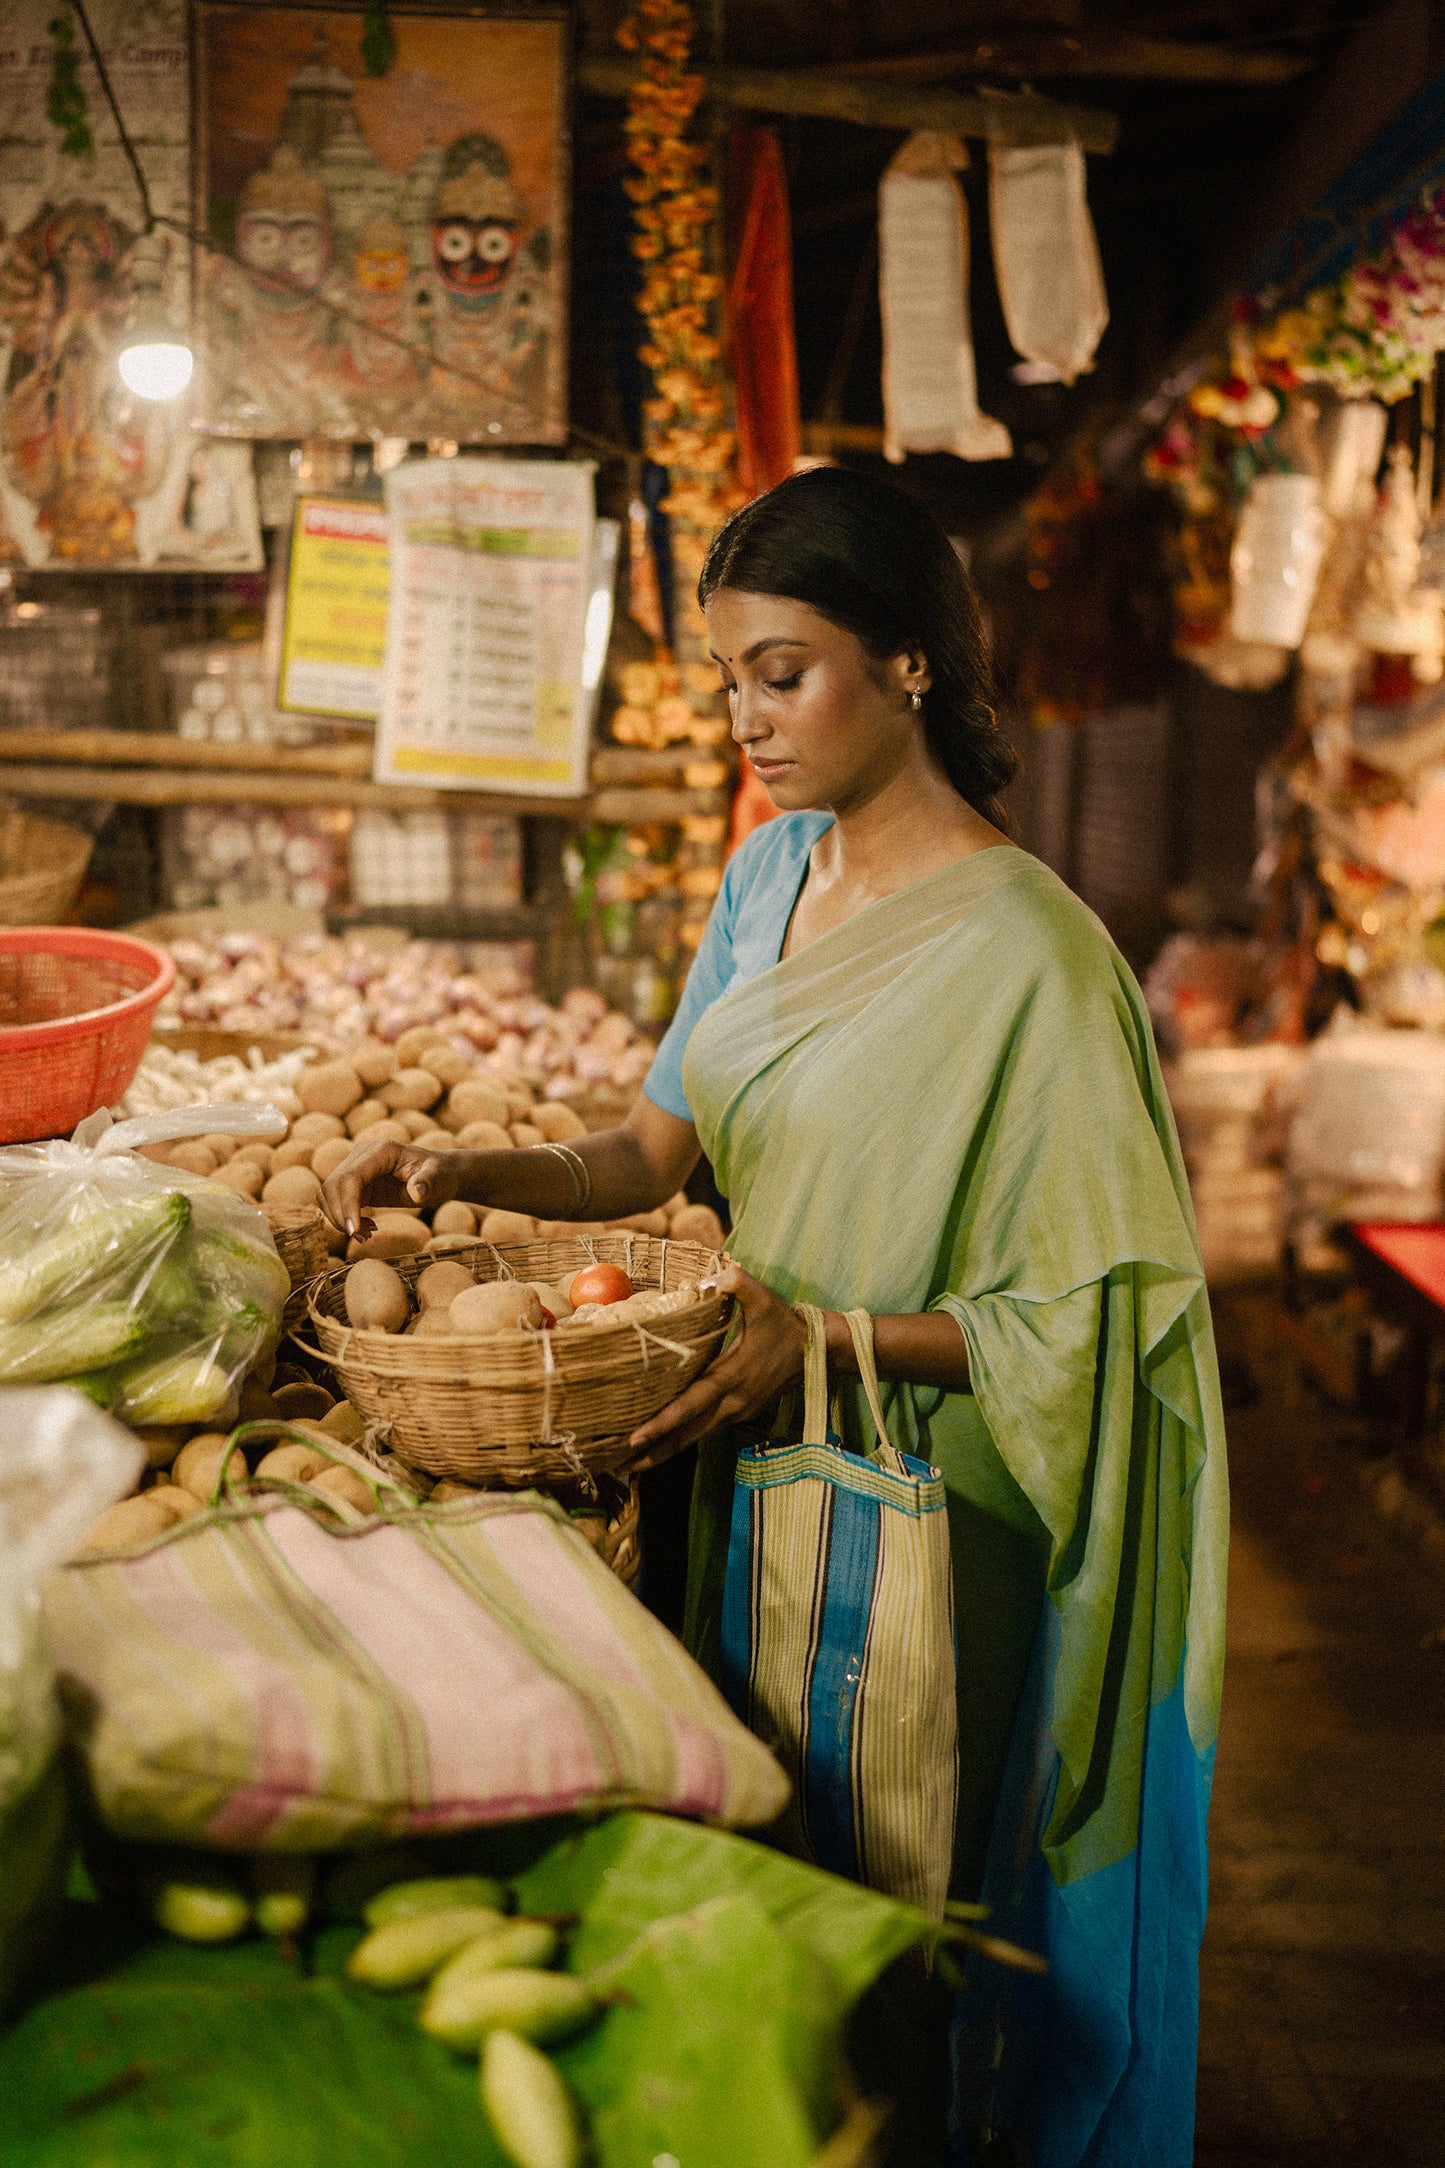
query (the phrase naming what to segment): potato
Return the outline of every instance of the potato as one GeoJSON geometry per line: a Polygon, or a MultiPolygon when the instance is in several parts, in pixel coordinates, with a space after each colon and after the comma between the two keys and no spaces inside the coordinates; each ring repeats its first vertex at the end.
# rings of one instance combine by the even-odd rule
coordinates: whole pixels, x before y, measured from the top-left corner
{"type": "Polygon", "coordinates": [[[481,1222],[480,1235],[483,1240],[495,1243],[514,1243],[529,1242],[535,1239],[535,1223],[530,1217],[516,1212],[497,1209],[487,1212],[481,1222]]]}
{"type": "Polygon", "coordinates": [[[446,1503],[475,1497],[481,1495],[480,1489],[453,1478],[443,1478],[433,1486],[430,1495],[430,1502],[446,1503]]]}
{"type": "Polygon", "coordinates": [[[173,1427],[145,1427],[136,1429],[132,1434],[145,1450],[147,1467],[153,1469],[170,1467],[184,1443],[183,1431],[173,1427]]]}
{"type": "Polygon", "coordinates": [[[153,1493],[121,1500],[103,1512],[89,1530],[76,1555],[106,1550],[128,1548],[153,1540],[175,1524],[176,1516],[166,1504],[155,1499],[153,1493]]]}
{"type": "Polygon", "coordinates": [[[471,1074],[472,1060],[460,1052],[447,1041],[430,1043],[418,1056],[419,1065],[436,1075],[445,1090],[454,1086],[471,1074]]]}
{"type": "Polygon", "coordinates": [[[459,1147],[468,1150],[514,1150],[513,1140],[507,1129],[489,1120],[477,1120],[466,1125],[458,1135],[456,1141],[459,1147]]]}
{"type": "Polygon", "coordinates": [[[473,1275],[467,1267],[457,1262],[439,1262],[424,1269],[415,1283],[417,1297],[422,1307],[448,1306],[455,1296],[474,1284],[473,1275]]]}
{"type": "Polygon", "coordinates": [[[214,1180],[253,1201],[259,1198],[267,1175],[265,1169],[248,1157],[239,1156],[218,1170],[214,1180]]]}
{"type": "Polygon", "coordinates": [[[411,1027],[402,1033],[397,1040],[393,1049],[398,1070],[415,1065],[424,1049],[436,1043],[439,1036],[438,1026],[434,1023],[411,1027]]]}
{"type": "Polygon", "coordinates": [[[553,1283],[535,1282],[530,1284],[535,1289],[542,1307],[560,1323],[573,1314],[573,1306],[564,1288],[553,1283]]]}
{"type": "Polygon", "coordinates": [[[398,1119],[391,1115],[382,1121],[370,1125],[360,1133],[356,1141],[372,1144],[388,1141],[404,1145],[409,1144],[411,1140],[408,1132],[398,1119]]]}
{"type": "Polygon", "coordinates": [[[272,1175],[279,1173],[293,1167],[309,1167],[314,1145],[310,1140],[296,1138],[293,1134],[275,1149],[272,1164],[272,1175]]]}
{"type": "Polygon", "coordinates": [[[443,1130],[432,1128],[417,1133],[412,1140],[417,1150],[436,1154],[449,1152],[458,1148],[459,1140],[449,1133],[443,1130]]]}
{"type": "Polygon", "coordinates": [[[179,1521],[203,1510],[202,1501],[190,1491],[174,1484],[158,1484],[142,1495],[150,1501],[164,1506],[174,1521],[179,1521]]]}
{"type": "Polygon", "coordinates": [[[333,1395],[324,1387],[312,1381],[298,1381],[275,1388],[273,1397],[280,1417],[286,1421],[313,1419],[319,1421],[336,1405],[333,1395]]]}
{"type": "Polygon", "coordinates": [[[542,1306],[533,1287],[514,1281],[499,1281],[474,1286],[458,1294],[448,1308],[453,1329],[462,1334],[485,1334],[505,1330],[538,1329],[542,1322],[542,1306]]]}
{"type": "Polygon", "coordinates": [[[277,1408],[269,1389],[254,1372],[242,1382],[239,1397],[238,1420],[242,1422],[277,1419],[277,1408]]]}
{"type": "Polygon", "coordinates": [[[366,1516],[374,1515],[377,1511],[376,1495],[372,1488],[356,1470],[348,1466],[333,1464],[309,1481],[308,1487],[328,1498],[339,1498],[366,1516]]]}
{"type": "Polygon", "coordinates": [[[233,1157],[237,1149],[238,1140],[233,1137],[217,1132],[204,1135],[199,1141],[212,1152],[219,1165],[223,1166],[233,1157]]]}
{"type": "Polygon", "coordinates": [[[317,1145],[311,1156],[311,1168],[323,1184],[354,1150],[353,1140],[346,1137],[333,1137],[324,1140],[317,1145]]]}
{"type": "Polygon", "coordinates": [[[379,1095],[392,1110],[430,1108],[442,1095],[442,1084],[431,1072],[419,1067],[405,1067],[400,1070],[381,1090],[379,1095]]]}
{"type": "Polygon", "coordinates": [[[435,1236],[458,1234],[469,1235],[474,1234],[477,1226],[477,1214],[470,1205],[459,1201],[449,1201],[435,1209],[432,1220],[432,1229],[435,1236]]]}
{"type": "Polygon", "coordinates": [[[543,1132],[528,1122],[516,1121],[510,1125],[510,1136],[515,1147],[521,1149],[545,1146],[547,1142],[543,1132]]]}
{"type": "Polygon", "coordinates": [[[343,1443],[358,1446],[365,1436],[365,1420],[360,1411],[351,1403],[343,1400],[337,1402],[321,1421],[321,1430],[343,1443]]]}
{"type": "Polygon", "coordinates": [[[421,1311],[408,1328],[409,1335],[420,1338],[449,1338],[456,1337],[458,1329],[451,1321],[449,1308],[437,1305],[421,1311]]]}
{"type": "Polygon", "coordinates": [[[685,1191],[679,1190],[669,1198],[661,1209],[666,1213],[670,1221],[680,1211],[690,1208],[690,1201],[687,1197],[685,1191]]]}
{"type": "Polygon", "coordinates": [[[657,1210],[632,1215],[619,1221],[617,1225],[621,1229],[665,1238],[670,1232],[670,1223],[665,1211],[657,1210]]]}
{"type": "Polygon", "coordinates": [[[349,1111],[345,1124],[348,1133],[353,1137],[361,1135],[363,1131],[387,1119],[389,1110],[379,1098],[367,1097],[349,1111]]]}
{"type": "Polygon", "coordinates": [[[396,1333],[404,1327],[412,1311],[404,1282],[387,1263],[375,1256],[364,1259],[353,1266],[345,1281],[345,1307],[349,1322],[359,1329],[396,1333]]]}
{"type": "Polygon", "coordinates": [[[544,1101],[536,1106],[530,1120],[549,1142],[566,1142],[588,1133],[586,1123],[574,1108],[557,1101],[544,1101]]]}
{"type": "Polygon", "coordinates": [[[504,1129],[510,1117],[506,1092],[496,1084],[474,1077],[454,1086],[448,1096],[447,1111],[461,1128],[478,1121],[488,1121],[504,1129]]]}
{"type": "Polygon", "coordinates": [[[270,1176],[262,1188],[262,1200],[264,1204],[295,1208],[314,1205],[320,1188],[319,1180],[309,1166],[290,1165],[270,1176]]]}
{"type": "Polygon", "coordinates": [[[432,1236],[425,1245],[423,1254],[435,1256],[473,1250],[477,1239],[475,1235],[453,1234],[432,1236]]]}
{"type": "Polygon", "coordinates": [[[275,1148],[271,1145],[259,1140],[242,1144],[228,1164],[233,1166],[240,1161],[250,1161],[261,1167],[264,1173],[268,1173],[272,1170],[275,1148]]]}
{"type": "Polygon", "coordinates": [[[343,1116],[364,1097],[364,1086],[355,1069],[345,1060],[331,1060],[309,1066],[300,1073],[295,1089],[306,1111],[317,1111],[343,1116]]]}
{"type": "Polygon", "coordinates": [[[255,1472],[256,1479],[285,1480],[305,1485],[333,1464],[320,1449],[289,1442],[274,1449],[261,1460],[255,1472]]]}
{"type": "Polygon", "coordinates": [[[409,1139],[413,1140],[433,1126],[431,1117],[420,1109],[411,1107],[397,1107],[392,1117],[406,1132],[409,1139]]]}
{"type": "Polygon", "coordinates": [[[350,1239],[345,1254],[347,1262],[402,1259],[416,1255],[426,1247],[427,1237],[423,1227],[421,1241],[416,1241],[408,1231],[396,1228],[379,1229],[364,1239],[350,1239]]]}
{"type": "Polygon", "coordinates": [[[200,1140],[185,1140],[169,1146],[169,1164],[174,1168],[202,1177],[213,1176],[217,1171],[219,1163],[215,1154],[200,1140]]]}
{"type": "Polygon", "coordinates": [[[696,1243],[711,1249],[721,1249],[726,1241],[719,1217],[711,1208],[704,1205],[689,1204],[673,1218],[667,1231],[673,1239],[696,1243]]]}
{"type": "Polygon", "coordinates": [[[340,1117],[326,1112],[312,1112],[303,1115],[291,1125],[288,1141],[303,1141],[315,1145],[329,1138],[338,1138],[347,1134],[346,1125],[340,1117]]]}
{"type": "MultiPolygon", "coordinates": [[[[172,1483],[192,1493],[203,1503],[209,1503],[215,1489],[218,1471],[228,1443],[226,1435],[219,1432],[197,1434],[176,1456],[172,1472],[172,1483]]],[[[228,1476],[237,1482],[245,1479],[247,1470],[244,1452],[238,1447],[226,1461],[228,1476]]]]}
{"type": "Polygon", "coordinates": [[[378,1039],[366,1039],[353,1049],[349,1058],[364,1087],[370,1092],[387,1082],[395,1073],[398,1064],[395,1050],[378,1039]]]}

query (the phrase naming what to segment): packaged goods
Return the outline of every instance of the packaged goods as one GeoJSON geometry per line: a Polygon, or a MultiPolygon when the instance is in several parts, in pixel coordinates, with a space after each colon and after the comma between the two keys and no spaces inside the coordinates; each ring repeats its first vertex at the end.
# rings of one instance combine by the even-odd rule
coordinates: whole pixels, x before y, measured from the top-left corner
{"type": "Polygon", "coordinates": [[[0,1391],[0,1861],[0,2011],[41,1949],[46,1913],[58,1902],[70,1851],[65,1796],[55,1759],[60,1730],[50,1668],[41,1643],[39,1599],[43,1577],[74,1551],[89,1525],[134,1482],[144,1459],[138,1444],[78,1393],[51,1388],[0,1391]]]}
{"type": "Polygon", "coordinates": [[[227,1409],[242,1378],[276,1344],[290,1281],[263,1220],[238,1192],[182,1165],[158,1165],[138,1152],[213,1132],[275,1136],[285,1120],[271,1107],[208,1106],[115,1124],[104,1110],[82,1124],[71,1140],[0,1150],[0,1384],[65,1382],[137,1426],[166,1426],[209,1422],[227,1409]]]}

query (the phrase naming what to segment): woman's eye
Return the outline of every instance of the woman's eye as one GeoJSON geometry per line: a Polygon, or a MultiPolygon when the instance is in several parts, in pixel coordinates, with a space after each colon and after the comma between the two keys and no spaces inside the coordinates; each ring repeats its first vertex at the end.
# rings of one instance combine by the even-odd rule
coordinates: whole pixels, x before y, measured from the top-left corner
{"type": "Polygon", "coordinates": [[[769,690],[776,693],[785,693],[795,689],[799,685],[802,673],[801,669],[786,677],[777,680],[765,681],[769,690]]]}

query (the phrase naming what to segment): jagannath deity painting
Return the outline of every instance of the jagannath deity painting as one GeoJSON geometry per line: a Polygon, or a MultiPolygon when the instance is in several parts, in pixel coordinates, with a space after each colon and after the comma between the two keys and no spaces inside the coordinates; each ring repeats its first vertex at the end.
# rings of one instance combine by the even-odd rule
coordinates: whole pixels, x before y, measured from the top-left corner
{"type": "Polygon", "coordinates": [[[362,16],[354,11],[243,6],[203,0],[196,13],[199,100],[196,220],[219,246],[196,254],[194,295],[204,368],[200,426],[219,434],[252,438],[391,437],[502,444],[562,442],[566,434],[565,210],[566,192],[565,15],[493,16],[393,13],[395,55],[385,76],[369,76],[361,54],[362,16]]]}

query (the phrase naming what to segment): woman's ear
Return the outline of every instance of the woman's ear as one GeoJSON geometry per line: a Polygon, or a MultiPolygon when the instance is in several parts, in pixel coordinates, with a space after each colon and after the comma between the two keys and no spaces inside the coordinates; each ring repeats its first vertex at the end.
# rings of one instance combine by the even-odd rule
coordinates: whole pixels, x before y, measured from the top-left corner
{"type": "Polygon", "coordinates": [[[926,657],[920,649],[906,649],[890,658],[889,669],[904,699],[911,701],[915,694],[921,697],[931,688],[932,680],[926,657]]]}

